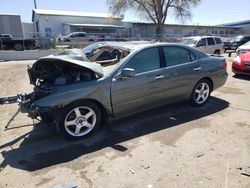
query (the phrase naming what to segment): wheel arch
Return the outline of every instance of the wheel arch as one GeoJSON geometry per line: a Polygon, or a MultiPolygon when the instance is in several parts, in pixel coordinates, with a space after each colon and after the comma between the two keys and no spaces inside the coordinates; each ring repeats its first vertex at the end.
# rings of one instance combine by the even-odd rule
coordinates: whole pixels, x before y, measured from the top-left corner
{"type": "Polygon", "coordinates": [[[214,52],[214,54],[220,54],[221,52],[221,50],[219,49],[215,49],[214,52]],[[218,52],[220,53],[215,53],[218,52]]]}
{"type": "Polygon", "coordinates": [[[213,80],[209,77],[204,77],[202,78],[196,82],[196,85],[199,81],[204,80],[208,80],[211,85],[211,91],[213,91],[214,85],[213,80]]]}
{"type": "Polygon", "coordinates": [[[108,119],[108,111],[104,106],[102,103],[97,100],[89,98],[85,98],[87,99],[82,99],[76,100],[68,104],[67,105],[67,106],[73,104],[81,102],[91,102],[97,105],[99,108],[101,112],[101,123],[106,123],[108,119]]]}

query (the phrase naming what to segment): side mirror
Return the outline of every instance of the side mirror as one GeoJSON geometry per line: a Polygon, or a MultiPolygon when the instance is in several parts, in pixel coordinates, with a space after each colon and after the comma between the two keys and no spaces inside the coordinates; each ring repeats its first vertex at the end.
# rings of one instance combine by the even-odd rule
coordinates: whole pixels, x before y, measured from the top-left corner
{"type": "Polygon", "coordinates": [[[124,77],[135,77],[135,70],[131,68],[124,68],[121,72],[121,76],[124,77]]]}
{"type": "Polygon", "coordinates": [[[118,77],[118,79],[124,78],[135,77],[135,70],[131,68],[124,68],[121,72],[118,77]]]}

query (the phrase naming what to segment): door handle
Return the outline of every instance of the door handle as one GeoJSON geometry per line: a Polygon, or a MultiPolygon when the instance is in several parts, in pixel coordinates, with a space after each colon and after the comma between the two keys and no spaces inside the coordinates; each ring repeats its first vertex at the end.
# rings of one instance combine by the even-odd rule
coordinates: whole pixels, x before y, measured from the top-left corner
{"type": "Polygon", "coordinates": [[[159,80],[164,78],[166,76],[162,75],[157,75],[155,78],[155,80],[159,80]]]}
{"type": "Polygon", "coordinates": [[[198,71],[202,69],[201,67],[197,67],[192,70],[197,71],[198,71]]]}

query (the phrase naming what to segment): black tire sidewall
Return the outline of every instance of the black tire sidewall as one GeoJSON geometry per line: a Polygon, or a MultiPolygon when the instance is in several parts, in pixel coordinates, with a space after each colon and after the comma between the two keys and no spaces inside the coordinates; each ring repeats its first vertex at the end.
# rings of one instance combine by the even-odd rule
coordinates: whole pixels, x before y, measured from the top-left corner
{"type": "Polygon", "coordinates": [[[23,49],[22,44],[18,43],[14,45],[14,49],[17,51],[22,51],[23,49]]]}
{"type": "Polygon", "coordinates": [[[70,140],[77,140],[82,139],[94,134],[98,129],[100,127],[101,121],[101,111],[99,107],[94,102],[88,101],[78,101],[67,105],[64,109],[63,108],[59,114],[58,119],[56,125],[57,130],[61,135],[70,140]],[[66,130],[64,126],[64,122],[66,117],[70,111],[71,111],[75,108],[79,107],[81,106],[85,106],[92,109],[95,112],[96,116],[96,124],[95,124],[93,129],[90,132],[83,136],[76,137],[69,134],[66,130]]]}
{"type": "Polygon", "coordinates": [[[191,105],[195,107],[199,107],[205,105],[209,99],[210,98],[211,90],[212,87],[210,81],[206,79],[201,79],[203,80],[198,81],[195,86],[192,92],[190,100],[191,105]],[[198,104],[195,100],[195,91],[197,87],[198,86],[202,83],[207,83],[209,87],[209,94],[205,102],[204,102],[200,104],[198,104]]]}

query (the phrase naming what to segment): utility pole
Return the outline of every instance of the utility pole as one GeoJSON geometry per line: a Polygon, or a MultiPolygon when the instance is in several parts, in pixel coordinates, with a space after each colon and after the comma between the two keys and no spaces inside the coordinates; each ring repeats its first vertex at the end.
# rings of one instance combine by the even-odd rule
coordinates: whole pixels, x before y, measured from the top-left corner
{"type": "Polygon", "coordinates": [[[37,9],[37,7],[36,0],[34,0],[34,8],[37,9]]]}

